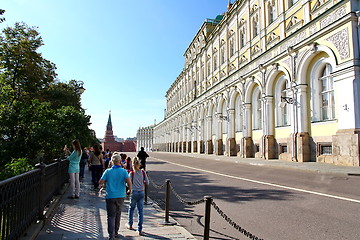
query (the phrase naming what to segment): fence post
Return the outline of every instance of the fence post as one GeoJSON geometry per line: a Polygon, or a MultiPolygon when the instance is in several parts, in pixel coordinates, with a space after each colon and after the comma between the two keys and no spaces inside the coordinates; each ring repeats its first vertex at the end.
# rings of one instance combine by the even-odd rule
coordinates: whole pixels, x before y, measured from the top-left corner
{"type": "Polygon", "coordinates": [[[206,196],[204,197],[205,203],[205,216],[204,233],[204,240],[209,240],[210,224],[210,219],[211,207],[213,200],[211,196],[206,196]]]}
{"type": "Polygon", "coordinates": [[[165,221],[160,223],[160,224],[167,225],[176,225],[176,222],[170,222],[169,218],[170,204],[170,180],[168,179],[165,180],[166,184],[166,194],[165,211],[165,221]]]}
{"type": "Polygon", "coordinates": [[[169,218],[170,204],[170,180],[168,179],[166,179],[166,197],[165,214],[165,222],[167,223],[169,222],[169,218]]]}
{"type": "Polygon", "coordinates": [[[38,218],[39,220],[43,220],[45,217],[43,211],[44,211],[43,196],[44,194],[45,170],[46,165],[42,162],[39,163],[35,165],[35,166],[40,169],[40,184],[39,195],[38,212],[38,218]]]}
{"type": "Polygon", "coordinates": [[[57,165],[57,177],[58,181],[57,186],[56,195],[60,195],[61,193],[62,182],[63,176],[62,178],[61,162],[61,158],[57,158],[59,159],[56,159],[57,165]]]}

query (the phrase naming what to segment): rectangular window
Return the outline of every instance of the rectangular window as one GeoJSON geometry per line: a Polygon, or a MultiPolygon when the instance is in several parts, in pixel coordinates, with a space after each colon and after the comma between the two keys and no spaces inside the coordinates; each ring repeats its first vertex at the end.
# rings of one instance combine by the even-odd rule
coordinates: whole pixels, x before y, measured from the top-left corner
{"type": "Polygon", "coordinates": [[[317,143],[317,156],[324,155],[332,155],[332,143],[327,142],[325,143],[317,143]]]}
{"type": "Polygon", "coordinates": [[[280,144],[280,153],[287,153],[288,152],[287,147],[287,145],[284,145],[280,144]]]}

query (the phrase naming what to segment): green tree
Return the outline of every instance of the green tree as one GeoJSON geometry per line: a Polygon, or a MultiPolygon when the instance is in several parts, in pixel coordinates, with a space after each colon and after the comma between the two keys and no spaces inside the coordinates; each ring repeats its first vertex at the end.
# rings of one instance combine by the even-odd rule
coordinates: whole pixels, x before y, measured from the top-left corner
{"type": "MultiPolygon", "coordinates": [[[[4,17],[0,17],[0,23],[4,22],[5,20],[5,18],[4,17]]],[[[5,10],[1,9],[0,10],[0,15],[3,15],[5,12],[5,10]]]]}
{"type": "Polygon", "coordinates": [[[83,146],[89,146],[98,141],[95,136],[94,131],[90,129],[90,118],[81,107],[81,94],[80,89],[82,83],[72,79],[69,83],[62,83],[56,80],[56,65],[45,59],[37,51],[43,44],[41,37],[37,31],[23,23],[16,23],[14,28],[5,28],[0,38],[0,166],[6,173],[0,173],[1,177],[19,173],[19,169],[28,170],[28,166],[32,166],[41,159],[47,164],[55,158],[61,157],[64,144],[71,144],[72,139],[79,139],[83,146]],[[18,159],[22,163],[15,164],[18,159]]]}

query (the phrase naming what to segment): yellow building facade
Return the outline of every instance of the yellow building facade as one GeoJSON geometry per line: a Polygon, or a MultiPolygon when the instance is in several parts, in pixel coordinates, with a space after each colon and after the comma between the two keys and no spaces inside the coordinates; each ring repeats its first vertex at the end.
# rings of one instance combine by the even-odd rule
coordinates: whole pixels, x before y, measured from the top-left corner
{"type": "Polygon", "coordinates": [[[214,19],[206,19],[185,52],[185,67],[166,93],[166,118],[153,128],[154,148],[164,151],[222,155],[305,162],[312,161],[332,163],[338,165],[359,166],[360,160],[360,45],[359,41],[360,35],[360,1],[354,0],[239,0],[228,5],[228,11],[214,19]]]}

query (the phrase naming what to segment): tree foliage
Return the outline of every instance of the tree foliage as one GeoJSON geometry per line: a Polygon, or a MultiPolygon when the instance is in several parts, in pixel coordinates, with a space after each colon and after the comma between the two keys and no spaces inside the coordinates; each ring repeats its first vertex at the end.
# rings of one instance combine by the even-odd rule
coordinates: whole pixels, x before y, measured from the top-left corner
{"type": "Polygon", "coordinates": [[[0,36],[0,138],[0,166],[4,169],[10,169],[12,173],[19,173],[14,169],[28,164],[32,166],[41,159],[47,163],[61,156],[64,144],[70,144],[73,139],[79,139],[83,146],[88,146],[98,141],[90,127],[90,118],[81,107],[79,84],[77,80],[72,80],[68,83],[59,82],[56,78],[56,65],[45,59],[37,50],[44,44],[35,27],[29,27],[24,23],[16,23],[14,27],[5,28],[0,36]],[[13,159],[26,159],[26,164],[15,164],[13,159]]]}

